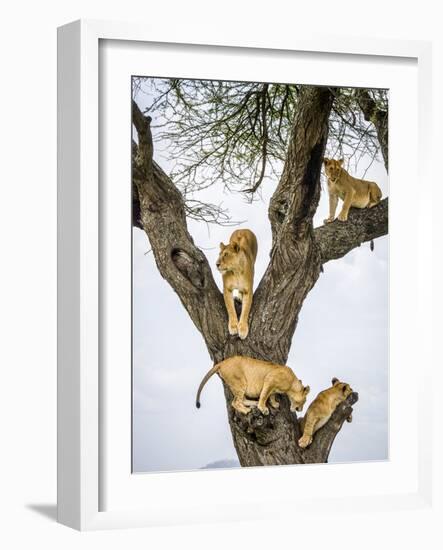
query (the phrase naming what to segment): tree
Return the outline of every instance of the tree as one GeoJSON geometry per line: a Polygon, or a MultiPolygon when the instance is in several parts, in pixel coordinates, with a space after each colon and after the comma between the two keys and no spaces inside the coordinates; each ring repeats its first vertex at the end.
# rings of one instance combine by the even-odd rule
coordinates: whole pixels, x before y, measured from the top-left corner
{"type": "MultiPolygon", "coordinates": [[[[285,364],[304,299],[315,284],[326,262],[340,258],[362,243],[386,234],[388,229],[388,198],[369,210],[352,210],[347,223],[336,222],[314,229],[312,221],[320,198],[320,172],[329,132],[333,133],[339,150],[350,143],[354,152],[361,148],[375,156],[380,148],[387,168],[387,105],[383,94],[367,90],[358,91],[308,86],[301,87],[232,83],[225,89],[222,83],[193,83],[169,80],[157,98],[177,125],[178,133],[167,135],[179,149],[194,151],[170,178],[153,159],[152,119],[132,103],[133,121],[138,140],[133,142],[133,224],[147,233],[159,272],[175,291],[204,340],[213,362],[238,354],[285,364]],[[186,225],[187,215],[206,217],[218,222],[224,214],[212,205],[199,205],[196,211],[186,203],[189,187],[202,188],[199,171],[206,163],[213,164],[216,178],[237,178],[242,192],[252,197],[264,183],[268,165],[281,160],[281,175],[270,202],[268,215],[273,237],[268,267],[254,294],[250,318],[249,335],[244,341],[227,333],[227,316],[222,295],[215,283],[207,258],[195,245],[186,225]],[[184,179],[186,188],[180,191],[176,185],[184,179]]],[[[311,446],[303,450],[297,444],[300,432],[297,416],[289,410],[288,400],[281,396],[279,410],[272,409],[268,417],[254,408],[247,416],[232,410],[230,390],[225,386],[228,417],[235,447],[242,466],[326,462],[334,439],[359,397],[354,393],[335,412],[327,424],[317,433],[311,446]]]]}

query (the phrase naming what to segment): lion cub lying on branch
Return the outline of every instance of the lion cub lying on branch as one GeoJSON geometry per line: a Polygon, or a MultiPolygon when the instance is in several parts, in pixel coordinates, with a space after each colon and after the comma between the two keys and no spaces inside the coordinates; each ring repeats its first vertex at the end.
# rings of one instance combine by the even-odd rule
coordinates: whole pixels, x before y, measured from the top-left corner
{"type": "Polygon", "coordinates": [[[228,330],[231,335],[238,334],[241,339],[245,339],[249,331],[248,322],[250,309],[252,304],[253,290],[254,268],[258,248],[257,241],[255,234],[248,229],[242,229],[232,232],[228,246],[220,242],[220,253],[216,265],[218,269],[222,274],[223,282],[223,291],[224,299],[229,318],[228,323],[228,330]],[[240,320],[238,320],[233,298],[239,299],[242,303],[242,307],[240,320]]]}
{"type": "Polygon", "coordinates": [[[258,409],[265,415],[269,415],[269,410],[266,405],[269,397],[270,405],[274,408],[278,408],[279,404],[275,397],[276,393],[288,395],[291,405],[291,411],[302,411],[307,396],[310,390],[309,386],[304,387],[302,383],[289,367],[244,356],[234,356],[215,365],[204,377],[198,389],[195,406],[200,407],[200,395],[204,386],[211,376],[217,372],[230,389],[234,397],[231,407],[246,415],[251,409],[244,404],[245,396],[252,399],[258,399],[258,409]]]}
{"type": "MultiPolygon", "coordinates": [[[[298,443],[300,447],[305,448],[312,443],[314,433],[326,424],[339,404],[345,400],[353,391],[349,384],[340,381],[336,378],[332,378],[332,387],[320,392],[315,399],[309,406],[305,415],[300,422],[300,426],[303,434],[298,443]]],[[[348,423],[352,421],[352,414],[347,419],[348,423]]]]}
{"type": "Polygon", "coordinates": [[[341,222],[347,220],[350,207],[363,208],[370,208],[376,205],[381,200],[382,192],[376,183],[352,177],[343,167],[343,159],[337,160],[325,158],[324,161],[325,170],[328,181],[329,201],[329,217],[323,222],[328,223],[334,221],[338,201],[339,197],[343,202],[343,206],[338,218],[341,222]]]}

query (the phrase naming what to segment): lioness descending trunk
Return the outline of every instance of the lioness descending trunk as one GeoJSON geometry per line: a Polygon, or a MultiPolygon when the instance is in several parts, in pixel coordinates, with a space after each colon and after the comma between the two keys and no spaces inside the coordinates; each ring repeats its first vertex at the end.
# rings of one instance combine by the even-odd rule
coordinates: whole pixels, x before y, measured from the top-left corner
{"type": "MultiPolygon", "coordinates": [[[[332,387],[331,387],[319,393],[313,402],[309,406],[305,415],[300,421],[300,427],[303,434],[298,442],[300,447],[305,448],[311,444],[315,433],[317,431],[326,424],[339,404],[346,400],[353,391],[349,384],[342,382],[336,378],[332,378],[332,387]]],[[[348,423],[352,421],[351,414],[347,419],[348,423]]]]}
{"type": "Polygon", "coordinates": [[[292,411],[301,411],[306,401],[307,396],[310,390],[309,386],[304,387],[302,383],[289,367],[244,356],[233,356],[215,365],[205,376],[199,386],[196,399],[196,407],[200,408],[200,395],[204,386],[211,376],[217,372],[229,387],[234,397],[232,407],[242,413],[247,414],[251,408],[245,405],[243,398],[258,399],[257,407],[265,415],[270,414],[267,405],[268,398],[272,408],[279,408],[279,403],[275,398],[275,394],[287,394],[290,400],[292,411]]]}
{"type": "Polygon", "coordinates": [[[238,334],[241,339],[245,339],[249,331],[249,313],[251,308],[253,295],[254,266],[257,254],[257,240],[255,235],[250,229],[243,229],[232,232],[228,246],[220,242],[220,253],[216,265],[222,275],[223,281],[223,291],[224,299],[228,315],[228,330],[231,335],[238,334]],[[234,297],[239,299],[242,303],[242,307],[240,321],[238,319],[234,303],[234,297]]]}
{"type": "Polygon", "coordinates": [[[352,177],[343,167],[343,159],[337,160],[324,158],[324,162],[325,170],[328,181],[329,203],[329,217],[323,222],[328,223],[334,221],[338,201],[339,197],[343,202],[342,210],[338,216],[338,220],[343,221],[347,220],[350,207],[363,208],[371,208],[381,201],[382,193],[379,187],[376,183],[352,177]]]}

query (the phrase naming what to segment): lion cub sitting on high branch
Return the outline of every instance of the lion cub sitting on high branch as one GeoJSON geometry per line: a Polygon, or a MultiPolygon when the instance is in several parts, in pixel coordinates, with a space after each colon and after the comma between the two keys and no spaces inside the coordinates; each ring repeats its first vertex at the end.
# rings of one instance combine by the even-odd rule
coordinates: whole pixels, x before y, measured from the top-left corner
{"type": "Polygon", "coordinates": [[[339,197],[343,202],[343,206],[338,218],[341,221],[347,221],[350,207],[363,208],[370,208],[376,205],[381,200],[382,192],[376,183],[352,177],[343,167],[343,159],[337,160],[325,158],[324,161],[325,170],[328,181],[329,201],[329,216],[323,223],[328,223],[334,221],[338,201],[339,197]]]}
{"type": "Polygon", "coordinates": [[[233,356],[215,365],[204,377],[198,389],[195,406],[200,407],[200,394],[205,384],[212,375],[217,372],[230,389],[233,395],[232,407],[245,415],[250,411],[250,407],[245,405],[244,398],[259,399],[256,407],[265,415],[269,415],[269,410],[266,404],[268,399],[272,408],[278,408],[279,404],[274,394],[287,394],[291,404],[291,411],[302,411],[307,396],[310,390],[309,386],[304,387],[302,383],[289,367],[244,356],[233,356]]]}
{"type": "MultiPolygon", "coordinates": [[[[298,443],[300,447],[305,448],[312,443],[314,433],[326,424],[339,404],[345,400],[353,391],[349,384],[340,381],[336,378],[332,378],[332,387],[320,392],[315,399],[309,406],[305,415],[300,422],[300,426],[303,434],[298,443]]],[[[352,421],[352,414],[347,419],[348,423],[352,421]]]]}
{"type": "Polygon", "coordinates": [[[254,263],[256,259],[258,246],[256,237],[254,233],[248,229],[242,229],[232,232],[228,246],[220,242],[220,253],[216,265],[218,269],[222,274],[223,282],[223,291],[224,299],[228,315],[228,330],[231,335],[238,334],[241,339],[245,339],[249,331],[248,323],[253,295],[254,263]],[[239,321],[235,309],[234,298],[239,299],[243,304],[239,321]]]}

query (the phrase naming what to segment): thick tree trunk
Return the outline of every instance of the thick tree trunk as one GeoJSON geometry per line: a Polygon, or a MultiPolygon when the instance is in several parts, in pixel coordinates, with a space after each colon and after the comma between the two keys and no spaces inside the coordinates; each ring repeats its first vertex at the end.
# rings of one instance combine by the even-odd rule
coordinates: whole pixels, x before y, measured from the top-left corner
{"type": "MultiPolygon", "coordinates": [[[[224,349],[223,356],[246,355],[282,364],[286,364],[299,314],[304,300],[319,276],[321,265],[320,251],[314,236],[312,221],[320,195],[320,172],[328,131],[328,119],[332,103],[332,95],[327,88],[309,88],[304,89],[299,108],[294,121],[286,160],[281,179],[270,203],[269,216],[273,232],[273,244],[269,265],[255,293],[251,310],[249,337],[242,342],[236,338],[229,338],[224,349]]],[[[235,446],[242,465],[276,464],[291,464],[304,462],[303,455],[297,443],[299,435],[296,415],[290,412],[288,399],[280,398],[280,411],[273,410],[268,417],[263,417],[255,409],[245,417],[232,409],[229,403],[229,390],[226,391],[228,402],[228,416],[235,446]]]]}
{"type": "MultiPolygon", "coordinates": [[[[169,178],[152,159],[152,143],[149,117],[144,117],[133,101],[133,122],[137,130],[139,145],[133,145],[133,207],[134,225],[143,228],[148,235],[158,269],[175,291],[204,339],[212,360],[217,362],[237,354],[286,364],[292,340],[303,301],[317,280],[323,263],[344,254],[365,240],[384,233],[386,217],[381,207],[375,207],[354,220],[352,215],[345,231],[334,224],[313,231],[312,221],[320,195],[320,169],[328,134],[328,120],[333,98],[328,88],[306,87],[302,93],[294,122],[283,174],[270,203],[269,214],[273,236],[269,265],[255,293],[251,310],[249,336],[244,340],[229,335],[227,317],[222,295],[214,281],[211,269],[204,254],[195,246],[187,228],[182,197],[169,178]]],[[[300,433],[297,416],[290,412],[287,397],[279,396],[280,410],[270,408],[270,415],[264,416],[255,408],[246,416],[232,409],[229,388],[225,387],[228,417],[235,447],[242,466],[326,462],[334,439],[358,398],[355,393],[339,406],[330,420],[316,435],[312,444],[303,451],[297,443],[300,433]]]]}

